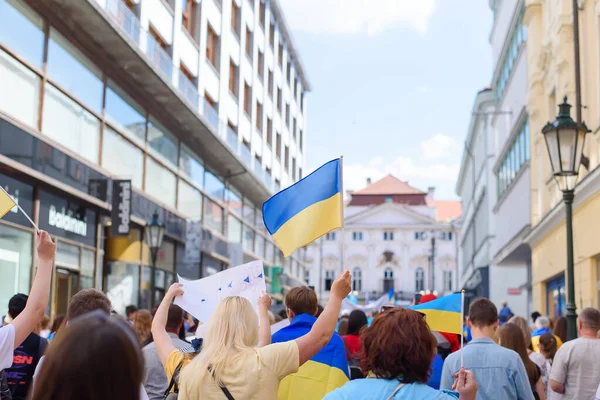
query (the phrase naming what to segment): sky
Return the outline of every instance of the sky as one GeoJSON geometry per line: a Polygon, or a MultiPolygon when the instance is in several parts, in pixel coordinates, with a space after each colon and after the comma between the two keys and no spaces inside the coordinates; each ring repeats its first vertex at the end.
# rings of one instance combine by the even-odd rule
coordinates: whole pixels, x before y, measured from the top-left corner
{"type": "Polygon", "coordinates": [[[476,91],[490,85],[492,73],[490,35],[492,24],[492,14],[487,1],[477,0],[279,0],[312,90],[307,96],[306,153],[306,171],[310,172],[330,159],[344,155],[344,190],[357,190],[365,187],[367,178],[378,179],[389,173],[423,191],[432,186],[436,187],[435,198],[439,200],[456,199],[455,185],[476,91]]]}

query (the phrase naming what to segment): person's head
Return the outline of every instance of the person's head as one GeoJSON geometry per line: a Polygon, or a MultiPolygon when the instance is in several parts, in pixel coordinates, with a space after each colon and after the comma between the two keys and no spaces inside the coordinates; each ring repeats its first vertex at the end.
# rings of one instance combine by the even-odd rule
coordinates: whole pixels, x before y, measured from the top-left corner
{"type": "Polygon", "coordinates": [[[370,371],[378,378],[387,379],[395,379],[402,375],[402,382],[409,384],[414,382],[427,383],[430,375],[430,368],[437,349],[437,342],[430,330],[425,320],[421,314],[413,310],[401,308],[393,308],[376,315],[370,327],[362,330],[361,337],[364,353],[360,360],[361,370],[370,371]]]}
{"type": "Polygon", "coordinates": [[[20,313],[25,309],[28,298],[28,296],[22,293],[18,293],[13,296],[9,301],[8,308],[8,313],[11,317],[13,319],[17,318],[20,313]]]}
{"type": "Polygon", "coordinates": [[[535,325],[537,329],[544,329],[542,328],[550,329],[550,320],[548,317],[544,316],[539,316],[536,320],[535,325]]]}
{"type": "Polygon", "coordinates": [[[314,317],[317,313],[317,309],[318,303],[315,291],[306,286],[292,288],[285,296],[285,302],[288,318],[292,319],[298,315],[303,314],[308,314],[314,317]]]}
{"type": "Polygon", "coordinates": [[[368,322],[366,315],[363,311],[359,310],[354,310],[349,314],[348,325],[348,330],[347,334],[352,335],[358,335],[363,327],[367,326],[368,322]]]}
{"type": "Polygon", "coordinates": [[[40,329],[42,330],[46,330],[48,329],[50,324],[50,320],[49,316],[45,315],[43,315],[43,316],[40,323],[40,329]]]}
{"type": "Polygon", "coordinates": [[[522,331],[518,325],[509,323],[502,326],[498,331],[498,344],[514,351],[519,355],[525,367],[531,385],[534,386],[539,378],[536,365],[529,359],[526,342],[522,331]]]}
{"type": "Polygon", "coordinates": [[[71,321],[76,318],[89,313],[93,311],[100,310],[108,316],[110,314],[112,306],[110,301],[106,295],[100,291],[92,288],[93,289],[85,289],[80,291],[73,296],[69,302],[67,313],[67,321],[71,321]]]}
{"type": "Polygon", "coordinates": [[[318,304],[317,307],[317,315],[316,313],[315,317],[319,318],[319,317],[324,310],[324,307],[320,304],[318,304]]]}
{"type": "Polygon", "coordinates": [[[346,317],[342,317],[340,320],[338,328],[338,333],[340,336],[344,336],[348,334],[348,318],[346,317]]]}
{"type": "Polygon", "coordinates": [[[63,325],[66,317],[65,314],[61,314],[57,316],[53,322],[51,329],[51,332],[54,333],[58,332],[63,325]]]}
{"type": "Polygon", "coordinates": [[[504,299],[501,303],[502,307],[506,307],[508,304],[509,303],[505,300],[504,299]]]}
{"type": "Polygon", "coordinates": [[[534,323],[535,325],[536,320],[542,315],[539,312],[535,311],[531,314],[531,319],[532,323],[534,323]]]}
{"type": "Polygon", "coordinates": [[[539,349],[541,354],[547,359],[553,360],[554,357],[558,348],[557,341],[554,335],[550,333],[546,333],[541,335],[539,339],[539,349]]]}
{"type": "Polygon", "coordinates": [[[245,298],[237,296],[231,296],[222,300],[215,309],[204,331],[202,350],[187,367],[182,370],[180,382],[180,392],[193,393],[200,393],[202,379],[214,379],[219,382],[226,368],[229,361],[241,351],[256,345],[258,338],[258,317],[250,301],[245,298]],[[209,365],[212,372],[208,374],[209,365]]]}
{"type": "Polygon", "coordinates": [[[486,298],[479,298],[470,303],[468,325],[472,331],[473,335],[477,335],[478,331],[483,335],[491,338],[498,325],[498,312],[496,307],[493,302],[486,298]]]}
{"type": "Polygon", "coordinates": [[[578,331],[580,336],[587,336],[596,338],[598,333],[600,330],[600,310],[590,307],[583,309],[580,313],[578,317],[577,324],[578,331]]]}
{"type": "Polygon", "coordinates": [[[149,338],[151,333],[152,317],[150,311],[146,310],[138,310],[135,314],[133,325],[133,328],[138,339],[140,344],[144,345],[149,338]]]}
{"type": "Polygon", "coordinates": [[[166,331],[170,333],[178,334],[183,324],[184,320],[184,313],[182,309],[178,306],[172,303],[169,308],[168,313],[166,327],[166,331]]]}
{"type": "Polygon", "coordinates": [[[134,305],[128,305],[125,310],[126,316],[128,320],[133,321],[135,317],[135,314],[138,310],[136,306],[134,305]]]}
{"type": "Polygon", "coordinates": [[[510,324],[514,324],[518,326],[520,328],[528,348],[531,348],[531,330],[525,318],[518,316],[514,316],[507,322],[510,324]]]}
{"type": "Polygon", "coordinates": [[[71,322],[60,336],[55,339],[49,349],[34,388],[33,398],[37,400],[50,400],[54,399],[69,400],[79,400],[85,392],[85,398],[91,400],[118,399],[138,399],[143,377],[143,357],[135,336],[120,321],[109,318],[103,311],[96,311],[71,322]]]}
{"type": "Polygon", "coordinates": [[[560,338],[563,343],[567,341],[567,334],[566,336],[567,321],[566,317],[562,316],[558,318],[557,318],[554,324],[554,326],[553,333],[560,338]]]}

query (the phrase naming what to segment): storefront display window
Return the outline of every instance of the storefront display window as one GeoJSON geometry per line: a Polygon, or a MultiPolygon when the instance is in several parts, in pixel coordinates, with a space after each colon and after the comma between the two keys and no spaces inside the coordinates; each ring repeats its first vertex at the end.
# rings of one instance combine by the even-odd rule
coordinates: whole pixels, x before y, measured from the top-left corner
{"type": "Polygon", "coordinates": [[[29,232],[10,227],[0,224],[0,305],[4,306],[2,313],[4,313],[11,297],[16,293],[21,293],[28,294],[30,285],[30,276],[32,265],[32,234],[29,232]]]}
{"type": "Polygon", "coordinates": [[[56,264],[72,269],[79,270],[80,261],[79,258],[80,247],[66,243],[62,241],[58,241],[56,251],[56,264]]]}
{"type": "Polygon", "coordinates": [[[80,289],[94,288],[94,279],[95,265],[94,261],[95,257],[95,252],[87,249],[82,249],[80,275],[80,289]]]}
{"type": "Polygon", "coordinates": [[[546,282],[547,308],[547,313],[550,318],[553,318],[561,316],[566,315],[565,290],[565,279],[564,275],[563,275],[551,280],[546,282]]]}
{"type": "Polygon", "coordinates": [[[106,268],[104,288],[108,297],[112,301],[113,309],[121,315],[124,315],[126,306],[132,304],[138,304],[138,299],[140,288],[140,269],[138,264],[131,264],[119,261],[111,261],[107,263],[106,268]]]}

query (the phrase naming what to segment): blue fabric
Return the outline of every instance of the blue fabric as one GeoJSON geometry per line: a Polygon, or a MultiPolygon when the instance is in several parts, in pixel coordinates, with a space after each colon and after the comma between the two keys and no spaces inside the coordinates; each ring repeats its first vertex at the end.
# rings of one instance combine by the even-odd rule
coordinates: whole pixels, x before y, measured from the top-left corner
{"type": "MultiPolygon", "coordinates": [[[[513,351],[498,345],[490,338],[474,338],[462,351],[464,358],[464,368],[473,371],[478,388],[476,399],[481,400],[513,399],[518,400],[534,400],[533,394],[523,362],[517,353],[513,351]]],[[[442,375],[441,388],[450,389],[454,382],[454,375],[460,370],[461,356],[461,350],[447,356],[444,363],[442,375]]]]}
{"type": "MultiPolygon", "coordinates": [[[[310,360],[325,364],[339,369],[345,373],[348,378],[350,377],[348,364],[346,356],[345,346],[342,338],[335,332],[328,344],[310,360]]],[[[272,343],[285,342],[296,339],[308,333],[316,321],[317,318],[308,314],[301,314],[294,317],[290,325],[273,334],[272,339],[272,343]]]]}
{"type": "Polygon", "coordinates": [[[443,367],[444,362],[440,354],[436,354],[433,361],[431,368],[432,368],[432,373],[429,380],[428,385],[432,388],[438,390],[440,387],[442,373],[443,367]]]}
{"type": "Polygon", "coordinates": [[[534,330],[532,333],[532,337],[540,336],[546,333],[552,333],[549,328],[541,328],[534,330]]]}
{"type": "Polygon", "coordinates": [[[464,337],[465,342],[469,343],[472,339],[471,331],[469,327],[466,325],[464,325],[463,335],[464,337]]]}
{"type": "Polygon", "coordinates": [[[513,315],[513,314],[509,307],[508,306],[505,306],[500,310],[499,315],[499,320],[501,324],[503,324],[507,322],[513,315]]]}
{"type": "MultiPolygon", "coordinates": [[[[385,400],[394,392],[400,382],[396,380],[374,379],[357,379],[349,382],[342,387],[327,394],[323,400],[352,400],[356,399],[367,400],[385,400]]],[[[444,390],[440,391],[434,389],[422,383],[412,383],[406,385],[399,390],[393,398],[396,400],[455,400],[459,398],[458,393],[444,390]]]]}

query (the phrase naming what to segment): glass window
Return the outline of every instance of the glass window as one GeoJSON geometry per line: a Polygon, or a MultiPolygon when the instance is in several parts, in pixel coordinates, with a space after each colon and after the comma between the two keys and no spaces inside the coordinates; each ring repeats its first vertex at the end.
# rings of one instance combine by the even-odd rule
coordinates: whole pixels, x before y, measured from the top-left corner
{"type": "Polygon", "coordinates": [[[95,264],[95,252],[87,249],[82,249],[81,265],[80,272],[80,289],[94,288],[95,264]]]}
{"type": "Polygon", "coordinates": [[[229,211],[235,213],[236,215],[240,215],[242,208],[242,201],[241,197],[235,190],[231,188],[226,188],[226,199],[225,203],[229,211]]]}
{"type": "MultiPolygon", "coordinates": [[[[21,293],[28,294],[30,286],[30,274],[32,266],[32,234],[28,232],[13,228],[4,225],[0,225],[0,277],[0,303],[3,307],[7,306],[10,299],[15,293],[21,293]]],[[[7,308],[3,308],[3,314],[6,309],[7,308]]]]}
{"type": "Polygon", "coordinates": [[[174,271],[175,255],[175,246],[174,242],[168,240],[164,240],[161,245],[160,249],[157,253],[157,259],[156,266],[159,268],[170,271],[174,271]]]}
{"type": "MultiPolygon", "coordinates": [[[[26,124],[33,127],[37,127],[39,100],[40,80],[39,76],[0,49],[0,94],[0,109],[1,109],[26,124]]],[[[0,0],[0,16],[2,11],[2,0],[0,0]]],[[[2,28],[0,25],[0,33],[2,28]]]]}
{"type": "Polygon", "coordinates": [[[207,193],[216,198],[220,200],[224,199],[225,186],[222,181],[218,179],[215,175],[208,171],[205,171],[205,189],[207,193]]]}
{"type": "Polygon", "coordinates": [[[200,220],[202,216],[202,196],[199,190],[196,189],[182,180],[180,178],[179,182],[178,199],[178,209],[184,214],[190,218],[196,220],[200,220]]]}
{"type": "Polygon", "coordinates": [[[66,243],[62,241],[58,241],[56,249],[56,264],[60,264],[62,266],[73,267],[71,268],[79,269],[80,263],[79,257],[80,247],[66,243]]]}
{"type": "Polygon", "coordinates": [[[61,144],[85,158],[98,164],[100,128],[100,121],[94,116],[53,86],[47,83],[46,87],[42,127],[42,132],[61,144]]]}
{"type": "Polygon", "coordinates": [[[147,157],[146,164],[146,168],[145,191],[157,199],[161,200],[172,207],[175,207],[176,193],[176,179],[175,175],[152,159],[151,157],[147,157]]]}
{"type": "Polygon", "coordinates": [[[106,106],[105,104],[106,119],[124,133],[131,135],[132,138],[137,139],[143,142],[145,139],[146,122],[145,113],[140,106],[130,99],[128,95],[117,86],[113,82],[109,81],[106,91],[106,106]]]}
{"type": "Polygon", "coordinates": [[[274,245],[270,242],[267,241],[266,243],[265,250],[265,259],[270,262],[274,262],[274,258],[275,250],[274,245]]]}
{"type": "Polygon", "coordinates": [[[155,119],[151,117],[148,126],[148,144],[150,147],[174,166],[177,166],[177,139],[163,127],[155,119]]]}
{"type": "Polygon", "coordinates": [[[257,256],[262,257],[264,257],[264,252],[265,240],[263,236],[257,234],[256,236],[254,252],[257,256]]]}
{"type": "Polygon", "coordinates": [[[109,127],[105,126],[103,137],[103,148],[101,164],[104,168],[119,178],[131,179],[133,186],[142,189],[143,161],[143,152],[109,127]]]}
{"type": "Polygon", "coordinates": [[[527,120],[525,123],[524,132],[525,130],[525,151],[526,159],[529,160],[530,158],[530,141],[529,143],[530,138],[529,125],[527,120]]]}
{"type": "Polygon", "coordinates": [[[216,203],[205,197],[204,202],[204,210],[203,221],[205,226],[218,232],[221,233],[223,232],[223,208],[216,203]]]}
{"type": "Polygon", "coordinates": [[[44,38],[43,27],[43,19],[20,0],[0,0],[0,41],[32,65],[41,70],[43,59],[44,38]]]}
{"type": "Polygon", "coordinates": [[[100,115],[102,109],[103,89],[102,75],[99,69],[86,58],[60,34],[55,30],[51,28],[48,52],[47,75],[65,90],[80,100],[87,106],[100,115]]]}
{"type": "Polygon", "coordinates": [[[244,231],[243,236],[243,246],[244,250],[251,251],[253,251],[254,239],[255,232],[247,225],[244,225],[243,228],[244,231]]]}
{"type": "Polygon", "coordinates": [[[105,281],[104,287],[106,291],[107,296],[111,301],[114,310],[121,315],[125,315],[125,307],[130,304],[137,305],[139,293],[140,271],[139,265],[135,264],[128,264],[124,262],[108,262],[106,266],[105,281]]]}
{"type": "Polygon", "coordinates": [[[194,155],[192,151],[186,146],[182,144],[181,147],[181,155],[179,167],[181,172],[183,173],[191,180],[200,187],[204,187],[204,168],[200,159],[194,155]]]}
{"type": "Polygon", "coordinates": [[[141,284],[140,291],[140,308],[147,309],[151,309],[151,268],[146,266],[142,268],[142,278],[140,284],[141,284]]]}
{"type": "Polygon", "coordinates": [[[222,267],[222,262],[218,260],[203,253],[202,256],[202,277],[213,275],[221,271],[222,267]]]}
{"type": "Polygon", "coordinates": [[[231,215],[228,215],[228,224],[227,237],[230,242],[235,243],[241,243],[242,233],[242,223],[238,219],[231,215]]]}
{"type": "Polygon", "coordinates": [[[254,223],[255,215],[255,208],[253,204],[248,201],[248,200],[244,199],[243,210],[243,218],[247,221],[253,224],[254,223]]]}

